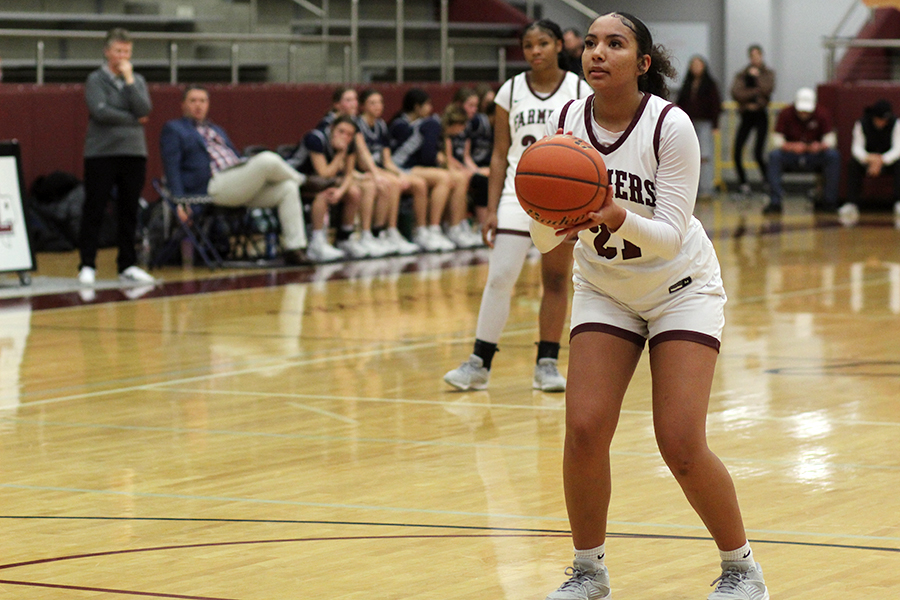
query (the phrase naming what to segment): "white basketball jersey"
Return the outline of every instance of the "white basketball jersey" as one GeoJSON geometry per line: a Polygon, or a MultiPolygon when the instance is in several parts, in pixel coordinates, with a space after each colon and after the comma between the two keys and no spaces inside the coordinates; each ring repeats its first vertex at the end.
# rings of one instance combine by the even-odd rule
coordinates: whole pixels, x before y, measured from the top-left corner
{"type": "Polygon", "coordinates": [[[497,105],[508,111],[511,142],[507,157],[508,166],[502,195],[510,195],[515,199],[514,177],[518,162],[522,154],[531,144],[547,135],[545,131],[547,124],[554,121],[556,110],[570,100],[579,98],[590,91],[589,86],[573,72],[567,72],[556,90],[549,94],[539,94],[532,89],[530,83],[530,72],[526,71],[506,81],[497,92],[494,100],[497,105]]]}
{"type": "Polygon", "coordinates": [[[692,215],[699,178],[699,145],[690,119],[680,108],[657,96],[646,94],[629,127],[621,133],[611,133],[601,128],[592,117],[592,97],[572,102],[558,111],[556,122],[549,124],[543,133],[555,132],[560,125],[565,132],[588,141],[601,153],[607,168],[616,203],[642,218],[657,221],[643,230],[662,232],[675,240],[675,231],[682,241],[675,257],[656,254],[650,241],[644,248],[603,227],[595,231],[581,230],[575,250],[575,275],[601,291],[636,310],[650,310],[673,295],[687,290],[723,294],[719,266],[713,247],[700,222],[692,215]]]}

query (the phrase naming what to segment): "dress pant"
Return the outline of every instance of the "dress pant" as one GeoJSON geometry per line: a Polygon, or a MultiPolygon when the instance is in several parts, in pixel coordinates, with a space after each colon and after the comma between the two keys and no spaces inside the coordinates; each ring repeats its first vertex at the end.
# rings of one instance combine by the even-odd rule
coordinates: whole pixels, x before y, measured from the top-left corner
{"type": "Polygon", "coordinates": [[[754,156],[759,166],[762,177],[766,178],[767,168],[765,160],[765,150],[768,133],[768,115],[766,109],[746,111],[740,112],[740,120],[734,143],[733,157],[739,183],[743,184],[747,182],[743,164],[743,149],[751,133],[755,132],[754,156]]]}
{"type": "Polygon", "coordinates": [[[146,157],[138,156],[103,156],[84,159],[84,174],[85,200],[83,208],[79,243],[81,266],[96,268],[96,255],[98,250],[100,230],[108,202],[115,197],[117,212],[117,268],[120,273],[136,263],[135,238],[139,200],[145,183],[146,171],[146,157]]]}
{"type": "Polygon", "coordinates": [[[277,208],[282,232],[282,247],[286,250],[294,250],[307,247],[307,239],[300,198],[300,186],[305,178],[273,151],[265,151],[255,155],[243,163],[217,173],[211,179],[208,186],[208,193],[217,205],[232,207],[277,208]]]}

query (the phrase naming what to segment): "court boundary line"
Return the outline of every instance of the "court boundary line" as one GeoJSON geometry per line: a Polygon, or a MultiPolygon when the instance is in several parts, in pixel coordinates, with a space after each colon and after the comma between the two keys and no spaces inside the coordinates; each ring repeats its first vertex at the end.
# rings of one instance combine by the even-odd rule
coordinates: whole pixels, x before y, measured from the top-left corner
{"type": "MultiPolygon", "coordinates": [[[[461,516],[477,518],[544,521],[553,522],[568,522],[566,517],[537,516],[471,512],[382,506],[353,505],[250,498],[240,498],[209,496],[198,496],[144,492],[128,492],[112,490],[96,490],[42,486],[33,486],[14,484],[0,484],[0,489],[15,489],[31,491],[48,491],[151,498],[179,499],[183,500],[244,503],[251,504],[297,506],[313,508],[378,511],[400,513],[414,513],[445,516],[461,516]]],[[[793,531],[747,529],[747,531],[760,534],[794,536],[822,537],[867,540],[900,541],[900,537],[793,531]]],[[[633,527],[650,527],[657,528],[706,531],[703,525],[686,525],[666,523],[646,523],[609,520],[610,525],[633,527]]]]}

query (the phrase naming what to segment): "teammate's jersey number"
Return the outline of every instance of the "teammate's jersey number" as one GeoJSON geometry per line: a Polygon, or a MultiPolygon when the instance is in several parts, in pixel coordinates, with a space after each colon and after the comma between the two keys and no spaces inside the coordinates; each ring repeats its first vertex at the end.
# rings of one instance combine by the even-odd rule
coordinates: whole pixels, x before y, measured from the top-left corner
{"type": "Polygon", "coordinates": [[[536,137],[531,135],[527,135],[522,138],[521,143],[523,147],[523,148],[527,148],[538,140],[537,139],[536,137]]]}
{"type": "MultiPolygon", "coordinates": [[[[606,225],[602,224],[599,228],[593,227],[589,230],[597,234],[594,239],[593,244],[598,255],[609,260],[614,259],[618,253],[618,249],[614,246],[607,246],[611,236],[611,233],[606,225]]],[[[622,259],[625,260],[641,257],[642,253],[640,248],[627,240],[623,240],[622,259]]]]}

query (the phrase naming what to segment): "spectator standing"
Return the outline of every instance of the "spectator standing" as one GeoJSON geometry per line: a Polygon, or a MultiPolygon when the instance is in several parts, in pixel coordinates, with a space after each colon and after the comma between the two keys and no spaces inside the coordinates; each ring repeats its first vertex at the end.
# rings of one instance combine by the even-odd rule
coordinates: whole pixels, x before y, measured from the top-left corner
{"type": "Polygon", "coordinates": [[[900,126],[888,100],[882,99],[865,108],[862,118],[855,122],[852,132],[851,157],[848,163],[847,174],[847,202],[840,208],[839,213],[842,217],[855,221],[858,216],[858,206],[864,177],[877,177],[884,173],[890,173],[893,178],[893,199],[895,203],[895,213],[900,213],[900,145],[900,126]]]}
{"type": "Polygon", "coordinates": [[[751,45],[748,50],[750,63],[735,76],[731,90],[732,97],[738,104],[738,110],[740,118],[738,128],[735,136],[733,157],[740,191],[745,194],[749,194],[751,190],[743,165],[743,149],[751,133],[755,134],[754,155],[764,181],[767,171],[765,154],[769,123],[767,109],[775,84],[775,72],[765,65],[763,58],[763,51],[760,45],[751,45]]]}
{"type": "Polygon", "coordinates": [[[261,152],[248,159],[242,157],[224,130],[208,119],[210,104],[208,90],[199,86],[189,86],[184,92],[182,100],[183,117],[165,123],[160,135],[161,156],[168,189],[173,196],[198,195],[209,195],[216,205],[235,207],[240,206],[266,208],[277,207],[282,234],[282,254],[286,264],[295,265],[307,263],[304,249],[307,244],[304,220],[301,208],[299,188],[307,179],[285,162],[283,158],[270,151],[261,152]]]}
{"type": "Polygon", "coordinates": [[[718,86],[710,74],[706,60],[700,56],[693,56],[690,62],[689,69],[678,95],[677,103],[690,117],[699,140],[701,152],[701,164],[698,196],[711,196],[714,190],[715,135],[719,128],[718,124],[721,111],[721,98],[718,86]]]}
{"type": "Polygon", "coordinates": [[[774,150],[769,154],[768,181],[770,188],[770,202],[764,209],[764,214],[780,214],[782,210],[783,188],[782,178],[784,170],[821,172],[824,178],[824,197],[821,209],[825,212],[836,212],[840,169],[840,156],[836,147],[837,139],[830,114],[822,107],[817,106],[816,92],[810,88],[800,88],[796,93],[795,102],[780,112],[773,136],[774,150]]]}
{"type": "Polygon", "coordinates": [[[144,127],[152,107],[145,79],[134,71],[131,61],[133,46],[129,31],[117,27],[107,33],[104,49],[105,64],[88,76],[85,86],[85,95],[89,117],[84,149],[84,175],[85,197],[79,240],[80,260],[78,279],[84,285],[94,284],[96,276],[96,258],[100,231],[107,204],[113,197],[114,188],[117,207],[117,269],[121,281],[153,282],[154,278],[138,266],[135,239],[139,198],[145,183],[147,151],[144,127]]]}

